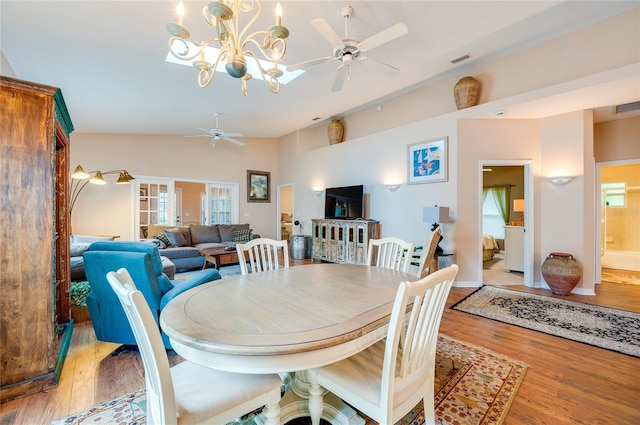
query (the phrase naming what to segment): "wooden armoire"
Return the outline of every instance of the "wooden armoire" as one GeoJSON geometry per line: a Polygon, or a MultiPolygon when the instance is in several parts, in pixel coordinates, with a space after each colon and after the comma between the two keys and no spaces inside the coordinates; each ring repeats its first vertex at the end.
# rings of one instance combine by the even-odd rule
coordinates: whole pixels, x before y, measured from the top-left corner
{"type": "Polygon", "coordinates": [[[73,128],[61,91],[57,88],[0,76],[0,240],[0,402],[51,388],[56,385],[63,366],[74,323],[70,318],[69,219],[68,213],[69,159],[69,136],[73,128]]]}

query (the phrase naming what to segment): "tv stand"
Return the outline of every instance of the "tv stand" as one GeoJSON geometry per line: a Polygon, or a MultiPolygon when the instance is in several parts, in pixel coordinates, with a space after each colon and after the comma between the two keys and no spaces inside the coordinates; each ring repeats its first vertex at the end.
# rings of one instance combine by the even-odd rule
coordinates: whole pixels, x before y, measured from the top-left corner
{"type": "Polygon", "coordinates": [[[366,264],[368,252],[369,239],[376,239],[380,237],[380,223],[376,221],[357,219],[312,219],[312,259],[317,260],[337,263],[366,264]]]}

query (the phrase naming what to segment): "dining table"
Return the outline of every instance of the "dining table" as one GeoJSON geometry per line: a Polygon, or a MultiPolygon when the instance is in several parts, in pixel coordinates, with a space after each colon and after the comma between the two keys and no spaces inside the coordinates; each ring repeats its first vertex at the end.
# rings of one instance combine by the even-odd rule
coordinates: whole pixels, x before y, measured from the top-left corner
{"type": "MultiPolygon", "coordinates": [[[[185,359],[212,368],[237,373],[278,373],[284,377],[295,375],[281,401],[281,423],[286,423],[296,418],[308,416],[308,385],[305,370],[333,363],[358,353],[386,336],[392,308],[400,282],[418,279],[409,273],[374,266],[326,263],[315,263],[244,275],[231,276],[190,289],[170,301],[161,312],[160,326],[169,337],[174,350],[185,359]]],[[[355,411],[331,394],[326,394],[322,418],[333,424],[365,424],[355,411]]]]}

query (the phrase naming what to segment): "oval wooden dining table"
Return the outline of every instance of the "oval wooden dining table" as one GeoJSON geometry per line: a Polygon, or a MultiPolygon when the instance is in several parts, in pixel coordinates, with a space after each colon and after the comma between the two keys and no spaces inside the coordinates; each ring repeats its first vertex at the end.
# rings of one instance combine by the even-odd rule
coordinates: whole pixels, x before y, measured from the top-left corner
{"type": "MultiPolygon", "coordinates": [[[[208,367],[232,372],[251,373],[281,373],[297,372],[339,361],[358,352],[385,337],[396,292],[401,281],[417,279],[411,274],[372,266],[323,263],[298,266],[255,274],[228,277],[199,286],[183,293],[168,303],[161,313],[160,326],[170,339],[174,350],[184,358],[208,367]]],[[[283,423],[308,414],[305,396],[304,373],[298,373],[294,383],[281,402],[283,423]]],[[[355,411],[328,395],[322,417],[332,423],[365,423],[354,419],[355,411]]]]}

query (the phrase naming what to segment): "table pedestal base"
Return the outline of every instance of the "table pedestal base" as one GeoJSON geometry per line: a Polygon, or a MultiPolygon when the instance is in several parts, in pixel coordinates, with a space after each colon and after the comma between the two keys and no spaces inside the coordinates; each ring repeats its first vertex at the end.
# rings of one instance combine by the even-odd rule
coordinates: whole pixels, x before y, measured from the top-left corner
{"type": "MultiPolygon", "coordinates": [[[[308,402],[308,388],[309,384],[306,377],[306,372],[297,372],[291,386],[286,392],[280,402],[281,410],[280,414],[281,424],[285,424],[297,418],[310,416],[308,402]]],[[[333,425],[364,425],[365,421],[357,415],[357,412],[332,393],[325,392],[323,399],[323,409],[321,418],[333,425]]],[[[264,425],[262,414],[254,419],[257,425],[264,425]]]]}

